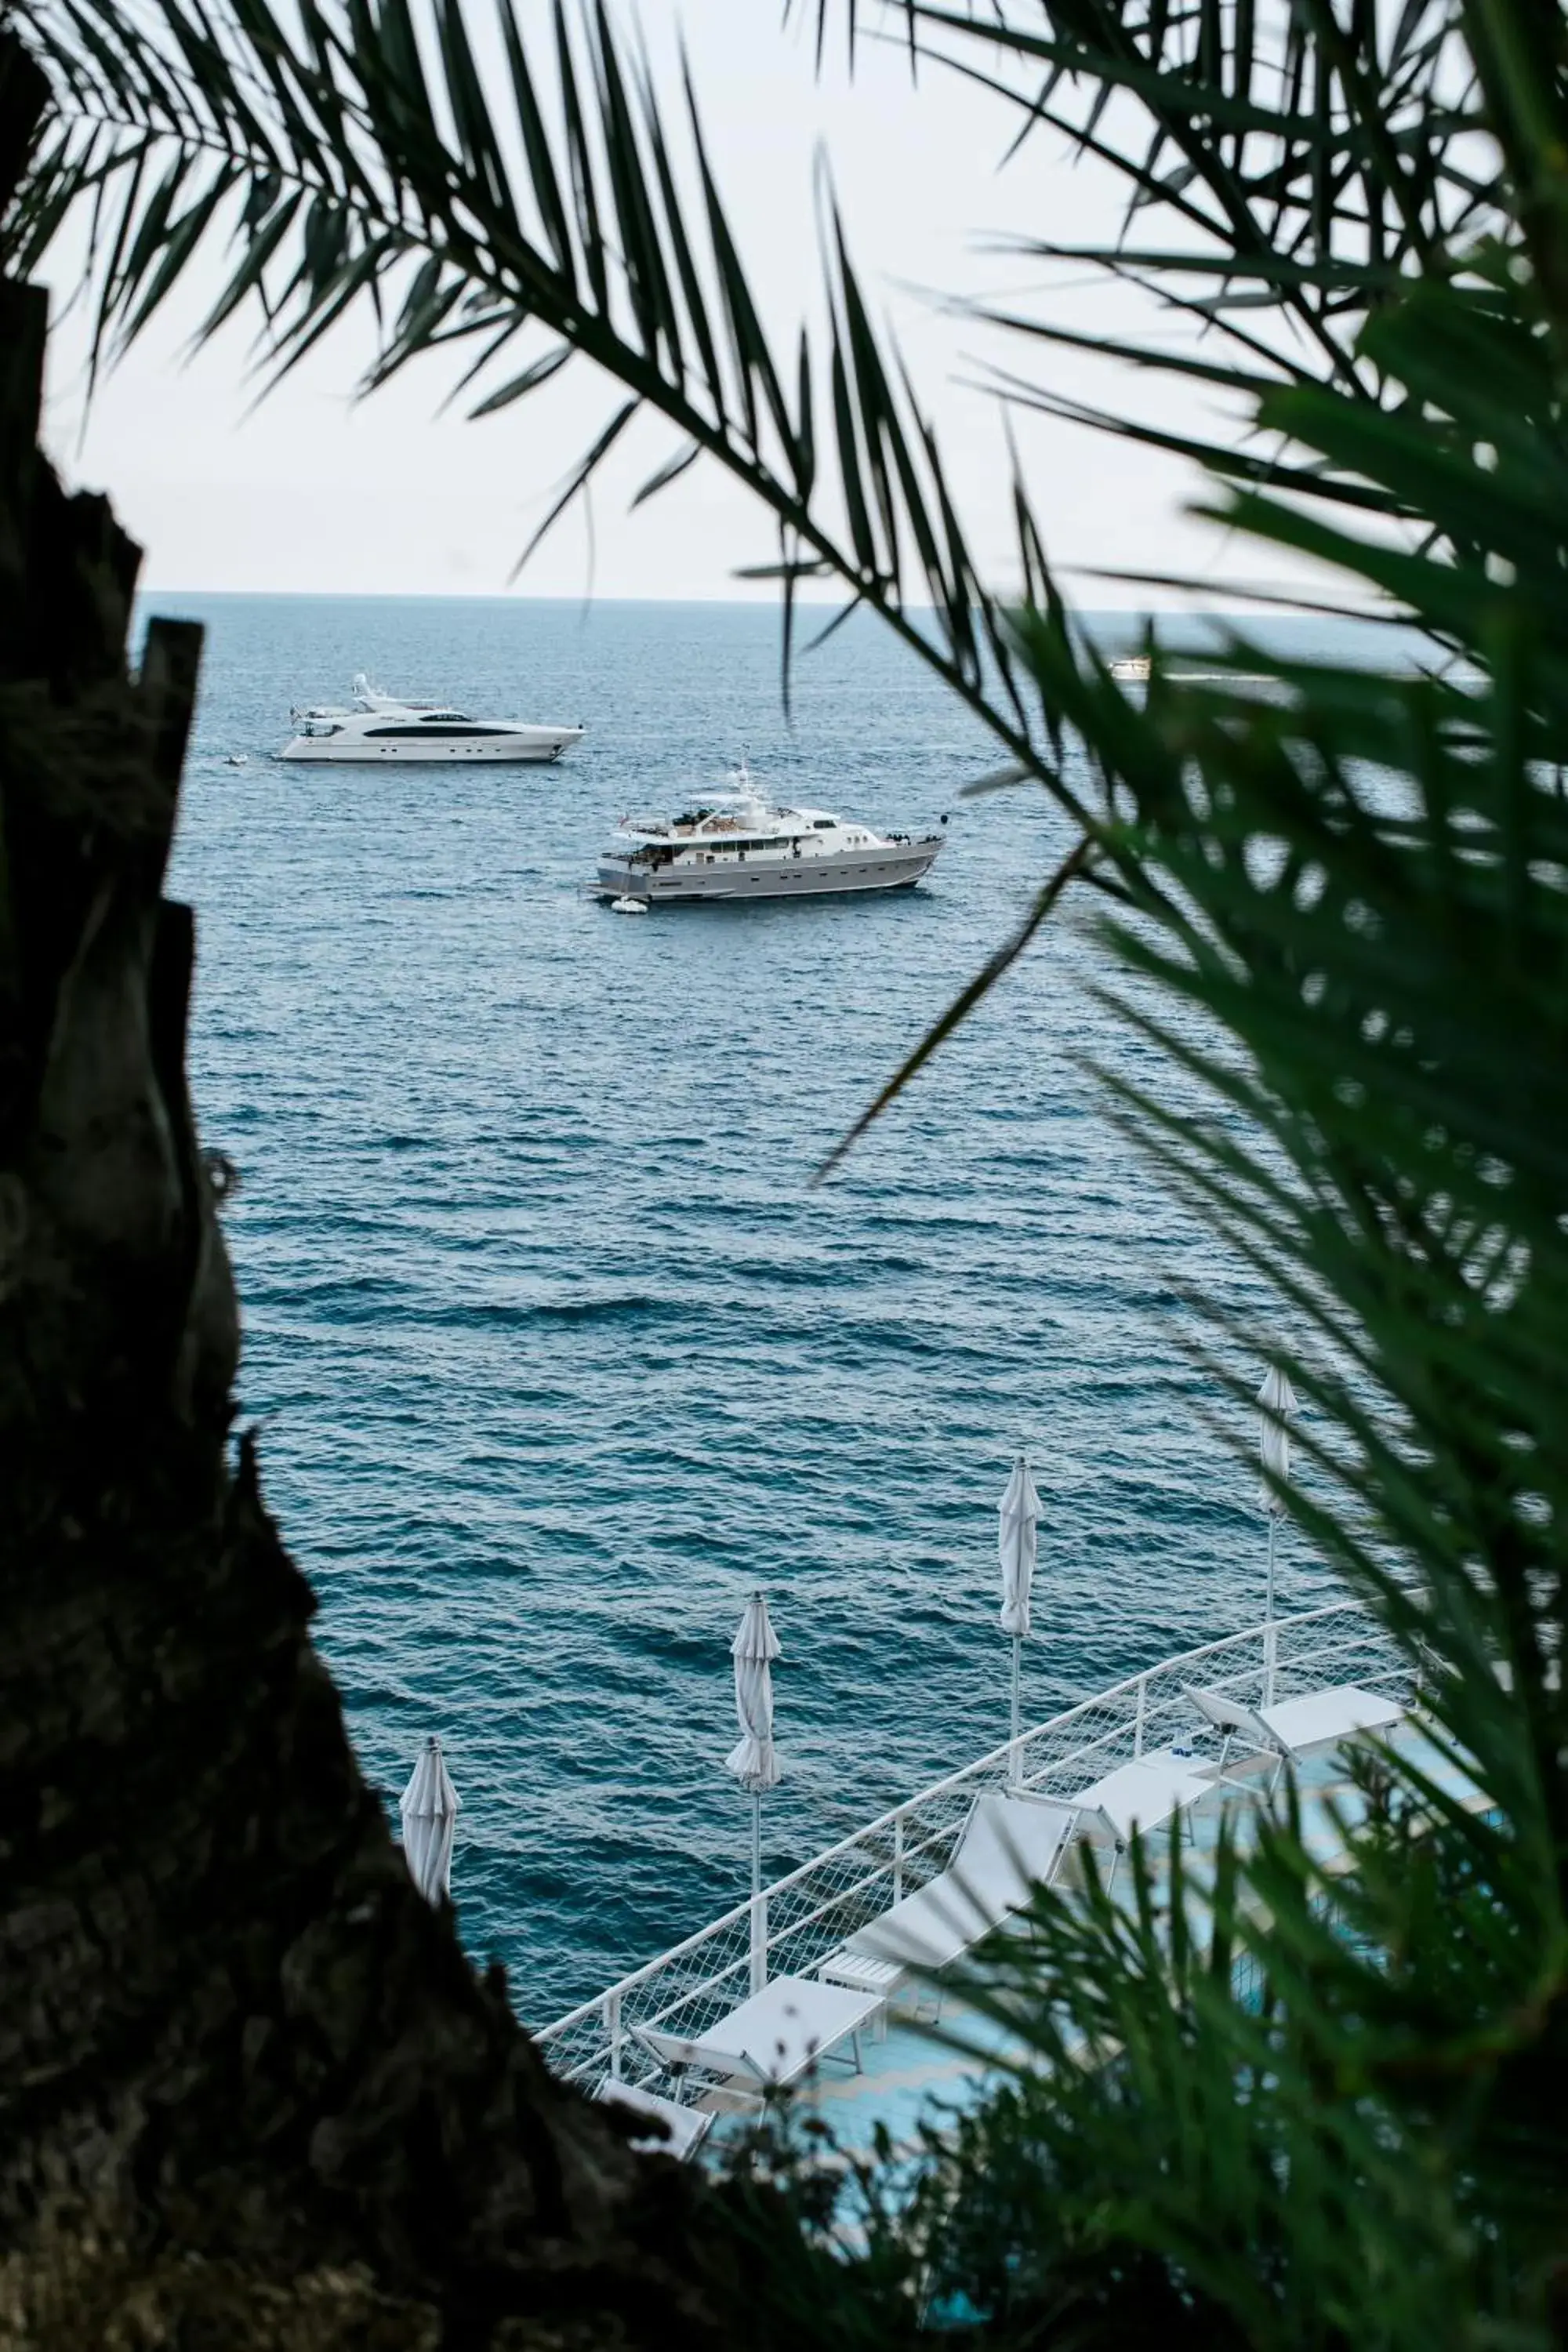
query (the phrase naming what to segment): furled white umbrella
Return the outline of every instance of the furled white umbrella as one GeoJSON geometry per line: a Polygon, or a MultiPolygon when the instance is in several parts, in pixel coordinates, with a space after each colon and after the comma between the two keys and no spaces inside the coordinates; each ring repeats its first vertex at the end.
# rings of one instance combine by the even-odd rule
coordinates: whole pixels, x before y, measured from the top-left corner
{"type": "Polygon", "coordinates": [[[737,1716],[742,1737],[726,1759],[727,1767],[752,1796],[752,1895],[758,1895],[761,1885],[761,1801],[763,1791],[778,1784],[780,1773],[773,1734],[772,1663],[780,1655],[780,1645],[770,1622],[764,1596],[759,1589],[749,1602],[731,1646],[737,1716]]]}
{"type": "Polygon", "coordinates": [[[449,1895],[450,1866],[459,1801],[446,1766],[438,1738],[430,1736],[400,1801],[405,1861],[417,1889],[433,1906],[449,1895]]]}
{"type": "Polygon", "coordinates": [[[1273,1480],[1283,1481],[1289,1477],[1291,1448],[1290,1423],[1298,1404],[1289,1379],[1277,1364],[1270,1368],[1258,1393],[1259,1463],[1264,1475],[1260,1481],[1260,1498],[1268,1527],[1268,1559],[1266,1598],[1267,1654],[1264,1705],[1272,1704],[1274,1672],[1274,1638],[1277,1528],[1286,1506],[1273,1480]]]}
{"type": "Polygon", "coordinates": [[[1030,1594],[1037,1563],[1039,1502],[1026,1456],[1018,1456],[999,1508],[999,1544],[1002,1594],[1001,1628],[1012,1640],[1011,1735],[1016,1767],[1020,1726],[1021,1645],[1030,1631],[1030,1594]]]}

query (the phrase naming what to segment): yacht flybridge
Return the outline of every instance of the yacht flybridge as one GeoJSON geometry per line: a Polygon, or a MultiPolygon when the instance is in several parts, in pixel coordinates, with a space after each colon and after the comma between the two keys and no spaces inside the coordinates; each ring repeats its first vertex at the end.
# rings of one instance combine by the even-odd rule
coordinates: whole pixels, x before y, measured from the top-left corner
{"type": "Polygon", "coordinates": [[[774,807],[762,797],[744,766],[732,777],[731,789],[677,818],[624,817],[600,858],[596,893],[614,901],[657,905],[713,899],[763,899],[912,887],[926,875],[942,846],[943,835],[881,835],[868,826],[817,809],[774,807]]]}
{"type": "Polygon", "coordinates": [[[438,763],[461,762],[543,763],[552,761],[583,735],[583,728],[523,724],[515,720],[479,719],[450,705],[404,700],[374,689],[363,673],[354,678],[350,707],[322,706],[290,711],[299,731],[274,757],[288,761],[438,763]]]}

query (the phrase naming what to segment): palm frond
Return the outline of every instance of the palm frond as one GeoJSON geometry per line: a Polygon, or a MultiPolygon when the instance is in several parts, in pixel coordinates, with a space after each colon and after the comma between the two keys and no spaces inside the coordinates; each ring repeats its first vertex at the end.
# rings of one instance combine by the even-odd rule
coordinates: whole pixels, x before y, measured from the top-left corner
{"type": "Polygon", "coordinates": [[[1236,280],[1251,280],[1245,301],[1276,320],[1275,358],[1285,366],[1304,344],[1316,368],[1352,391],[1375,394],[1375,373],[1358,362],[1353,338],[1367,304],[1394,295],[1413,272],[1437,268],[1511,218],[1488,133],[1485,89],[1467,40],[1463,11],[1441,0],[1411,5],[1394,27],[1373,7],[1274,7],[1243,0],[1172,6],[1167,0],[1083,0],[1048,8],[1026,0],[968,7],[916,0],[886,0],[871,19],[886,38],[910,41],[921,61],[964,76],[1019,118],[1010,152],[1047,131],[1121,175],[1129,190],[1121,246],[1161,212],[1184,228],[1192,245],[1166,257],[1145,253],[1146,280],[1165,289],[1195,274],[1210,283],[1205,308],[1222,336],[1235,328],[1236,280]],[[1131,134],[1129,103],[1148,124],[1143,139],[1131,134]]]}
{"type": "MultiPolygon", "coordinates": [[[[310,0],[288,16],[248,0],[195,16],[179,0],[135,15],[112,0],[18,0],[17,20],[55,81],[57,122],[48,156],[7,216],[9,246],[26,269],[89,191],[96,207],[89,262],[102,350],[125,348],[162,311],[197,257],[227,238],[227,273],[201,333],[248,313],[268,382],[285,375],[353,310],[371,310],[380,331],[367,387],[435,357],[463,356],[461,392],[476,417],[501,413],[583,356],[622,388],[627,403],[589,442],[565,497],[583,491],[641,412],[676,425],[688,458],[651,472],[638,495],[654,497],[700,455],[725,467],[763,501],[781,530],[786,617],[799,577],[836,575],[917,648],[1082,824],[1093,819],[1050,748],[1047,727],[1019,688],[1002,602],[983,580],[948,488],[936,436],[873,320],[840,228],[827,224],[826,349],[803,333],[789,366],[774,352],[711,168],[694,93],[687,84],[683,142],[669,126],[646,68],[627,57],[602,6],[575,15],[556,0],[547,38],[500,0],[496,22],[505,76],[482,75],[462,0],[438,0],[421,16],[404,0],[310,0]]],[[[1037,561],[1038,535],[1024,507],[1020,568],[1037,561]]]]}

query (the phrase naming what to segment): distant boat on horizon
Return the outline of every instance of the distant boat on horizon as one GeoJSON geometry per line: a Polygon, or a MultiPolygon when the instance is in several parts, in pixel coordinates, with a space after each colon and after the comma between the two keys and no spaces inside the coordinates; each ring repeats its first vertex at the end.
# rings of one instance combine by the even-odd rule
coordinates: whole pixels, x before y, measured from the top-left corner
{"type": "Polygon", "coordinates": [[[289,711],[299,731],[273,758],[284,761],[445,764],[452,761],[537,764],[553,762],[584,733],[582,727],[531,725],[510,719],[479,719],[451,705],[405,700],[373,688],[363,672],[354,677],[351,706],[317,706],[289,711]]]}

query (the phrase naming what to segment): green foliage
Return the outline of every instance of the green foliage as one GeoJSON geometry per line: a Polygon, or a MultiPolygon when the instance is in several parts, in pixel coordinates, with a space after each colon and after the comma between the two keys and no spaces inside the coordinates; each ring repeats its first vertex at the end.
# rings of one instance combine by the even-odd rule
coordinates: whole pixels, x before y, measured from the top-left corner
{"type": "MultiPolygon", "coordinates": [[[[1199,683],[1154,660],[1147,692],[1124,689],[1073,623],[1018,485],[1015,576],[1003,590],[981,580],[919,402],[871,319],[836,218],[826,222],[826,340],[782,356],[729,226],[689,95],[680,140],[602,12],[538,28],[502,4],[492,71],[481,73],[458,0],[269,13],[262,0],[128,14],[110,0],[26,0],[18,14],[60,97],[53,139],[4,228],[24,264],[87,205],[101,351],[136,335],[216,236],[230,239],[229,277],[206,328],[249,310],[266,368],[287,370],[351,308],[380,306],[375,381],[442,353],[480,414],[511,406],[580,353],[622,387],[566,498],[646,409],[680,434],[646,497],[701,456],[747,482],[779,523],[787,678],[795,583],[824,572],[886,617],[992,727],[1006,765],[984,788],[1044,787],[1075,820],[1075,845],[1022,926],[886,1090],[892,1095],[1071,889],[1108,892],[1106,996],[1207,1092],[1207,1116],[1178,1118],[1156,1093],[1111,1087],[1129,1134],[1255,1268],[1277,1304],[1268,1329],[1225,1335],[1278,1358],[1311,1405],[1319,1479],[1283,1501],[1421,1668],[1436,1737],[1492,1801],[1468,1811],[1444,1772],[1390,1761],[1331,1877],[1315,1859],[1290,1795],[1254,1843],[1206,1857],[1132,1855],[1128,1893],[1038,1901],[1025,1934],[984,1953],[964,1996],[1018,2044],[1005,2086],[973,2118],[860,2175],[854,2229],[790,2140],[767,2163],[810,2223],[799,2277],[775,2283],[843,2344],[896,2341],[917,2314],[996,2343],[1389,2347],[1568,2341],[1568,1717],[1562,1687],[1568,1437],[1563,1406],[1568,1278],[1568,54],[1551,0],[1411,0],[1396,16],[1363,0],[1035,0],[870,10],[922,58],[984,83],[1019,141],[1063,138],[1123,175],[1129,212],[1116,246],[1028,247],[1130,278],[1194,331],[1187,340],[1109,346],[1129,367],[1204,381],[1237,420],[1200,443],[1109,413],[1106,430],[1186,452],[1207,470],[1209,510],[1261,544],[1306,553],[1424,641],[1375,667],[1288,657],[1237,630],[1199,683]]],[[[1047,314],[1005,319],[1026,355],[1078,340],[1047,314]]],[[[1011,398],[1081,415],[1026,373],[1011,398]]]]}
{"type": "Polygon", "coordinates": [[[1111,2322],[1160,2298],[1203,2318],[1199,2342],[1277,2346],[1396,2346],[1489,2340],[1477,2325],[1489,2272],[1502,2282],[1510,2321],[1542,2317],[1541,2277],[1561,2230],[1560,2130],[1527,2072],[1540,2056],[1541,2007],[1561,1972],[1562,1947],[1534,1942],[1535,1864],[1507,1833],[1475,1825],[1451,1800],[1418,1809],[1402,1793],[1354,1840],[1355,1867],[1329,1891],[1304,1854],[1296,1810],[1289,1807],[1245,1857],[1229,1845],[1201,1869],[1174,1848],[1159,1884],[1140,1854],[1132,1900],[1041,1901],[1026,1937],[1006,1941],[984,1962],[968,1997],[981,2013],[1011,2023],[1024,2055],[1005,2090],[931,2151],[911,2213],[931,2275],[999,2319],[1002,2338],[1030,2340],[1041,2315],[1087,2279],[1111,2322]]]}

